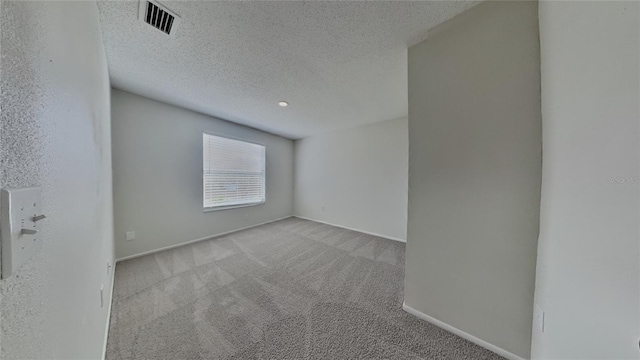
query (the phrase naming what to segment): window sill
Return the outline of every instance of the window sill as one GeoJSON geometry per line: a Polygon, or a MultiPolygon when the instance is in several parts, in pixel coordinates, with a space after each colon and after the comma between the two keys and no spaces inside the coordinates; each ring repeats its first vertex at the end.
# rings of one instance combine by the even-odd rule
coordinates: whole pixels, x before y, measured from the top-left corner
{"type": "Polygon", "coordinates": [[[223,206],[215,207],[203,208],[203,212],[212,212],[225,210],[241,208],[248,207],[256,206],[260,205],[265,204],[266,201],[261,201],[263,202],[244,204],[235,205],[223,206]]]}

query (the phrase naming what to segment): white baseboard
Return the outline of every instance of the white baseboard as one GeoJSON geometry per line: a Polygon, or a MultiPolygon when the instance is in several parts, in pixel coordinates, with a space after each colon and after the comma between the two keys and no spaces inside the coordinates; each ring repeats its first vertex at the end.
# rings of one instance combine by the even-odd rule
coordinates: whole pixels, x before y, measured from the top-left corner
{"type": "Polygon", "coordinates": [[[273,222],[283,220],[294,216],[290,215],[280,218],[271,220],[257,224],[252,225],[217,234],[204,237],[160,248],[143,252],[137,254],[131,255],[116,259],[116,262],[124,261],[127,260],[147,255],[167,250],[186,245],[210,239],[226,235],[240,231],[263,225],[273,222]]]}
{"type": "Polygon", "coordinates": [[[509,360],[524,360],[524,359],[510,352],[467,333],[450,325],[412,308],[403,303],[403,309],[404,311],[441,328],[461,337],[491,351],[509,360]]]}
{"type": "Polygon", "coordinates": [[[112,309],[113,296],[115,280],[115,274],[116,262],[114,262],[111,271],[110,275],[111,279],[111,286],[108,303],[107,318],[105,333],[104,339],[102,356],[102,360],[106,360],[107,345],[108,337],[110,326],[111,313],[112,309]]]}
{"type": "Polygon", "coordinates": [[[397,238],[372,232],[362,230],[341,225],[331,223],[323,221],[305,217],[297,215],[293,215],[293,217],[325,224],[341,228],[354,231],[363,233],[374,236],[392,240],[406,243],[406,239],[397,238]]]}

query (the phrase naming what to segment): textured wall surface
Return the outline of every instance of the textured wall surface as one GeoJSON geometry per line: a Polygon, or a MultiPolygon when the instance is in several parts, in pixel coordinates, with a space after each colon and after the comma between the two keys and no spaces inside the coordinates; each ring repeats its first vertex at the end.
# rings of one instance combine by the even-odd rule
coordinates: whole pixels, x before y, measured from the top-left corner
{"type": "Polygon", "coordinates": [[[569,2],[543,1],[540,5],[541,62],[543,71],[541,80],[543,135],[544,140],[542,190],[535,302],[545,313],[545,325],[543,334],[533,328],[532,359],[638,359],[640,332],[640,20],[640,2],[569,2]]]}
{"type": "Polygon", "coordinates": [[[442,25],[424,42],[409,49],[409,197],[405,303],[410,307],[520,357],[529,358],[539,214],[541,169],[540,65],[537,2],[485,2],[442,25]]]}
{"type": "Polygon", "coordinates": [[[115,242],[117,259],[178,244],[188,241],[203,238],[292,215],[293,207],[293,141],[288,139],[149,99],[113,88],[112,95],[114,194],[115,220],[115,242]],[[202,163],[202,132],[208,132],[259,143],[266,146],[266,203],[255,206],[208,212],[203,212],[202,163]],[[125,241],[126,231],[136,231],[136,240],[125,241]]]}
{"type": "Polygon", "coordinates": [[[373,233],[403,241],[406,241],[408,169],[408,119],[405,117],[350,129],[337,131],[296,141],[295,192],[295,214],[303,217],[373,233]]]}
{"type": "Polygon", "coordinates": [[[100,285],[106,289],[104,304],[108,304],[112,277],[107,274],[106,261],[113,261],[109,83],[96,6],[95,2],[21,2],[1,1],[1,96],[0,157],[1,165],[0,186],[5,187],[41,186],[43,190],[43,210],[47,217],[42,224],[43,247],[36,255],[9,279],[0,280],[0,359],[80,358],[95,359],[102,357],[107,319],[107,307],[100,307],[100,285]]]}

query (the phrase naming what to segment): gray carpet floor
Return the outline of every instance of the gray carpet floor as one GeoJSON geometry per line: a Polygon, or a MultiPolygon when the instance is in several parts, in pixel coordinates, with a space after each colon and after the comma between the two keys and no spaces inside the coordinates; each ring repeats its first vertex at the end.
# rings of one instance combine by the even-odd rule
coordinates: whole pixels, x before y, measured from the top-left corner
{"type": "Polygon", "coordinates": [[[405,244],[306,220],[290,218],[243,231],[118,263],[116,270],[114,296],[107,352],[107,359],[388,359],[503,359],[497,355],[474,344],[402,311],[404,276],[405,244]]]}

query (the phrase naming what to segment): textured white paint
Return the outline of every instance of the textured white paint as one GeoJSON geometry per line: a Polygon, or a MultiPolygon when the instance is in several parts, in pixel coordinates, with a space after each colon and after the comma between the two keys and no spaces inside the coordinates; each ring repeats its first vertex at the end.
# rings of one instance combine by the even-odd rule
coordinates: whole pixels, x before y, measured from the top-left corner
{"type": "Polygon", "coordinates": [[[112,93],[113,158],[116,253],[118,259],[227,232],[291,215],[293,210],[293,168],[294,146],[291,140],[152,100],[123,91],[114,89],[112,93]],[[202,132],[212,133],[259,143],[266,146],[266,203],[261,205],[209,212],[203,212],[202,193],[202,132]],[[125,241],[126,231],[136,231],[136,240],[125,241]]]}
{"type": "Polygon", "coordinates": [[[428,29],[472,6],[475,2],[459,1],[390,2],[262,1],[162,1],[164,5],[183,18],[175,37],[170,37],[137,19],[138,0],[132,1],[100,1],[99,5],[111,78],[114,86],[158,100],[292,138],[300,138],[340,128],[347,128],[407,116],[407,47],[424,39],[428,29]],[[278,106],[280,99],[290,103],[286,109],[278,106]]]}
{"type": "Polygon", "coordinates": [[[4,187],[39,186],[43,187],[43,210],[47,217],[42,223],[43,248],[9,279],[0,281],[0,359],[101,358],[108,308],[100,308],[100,287],[111,288],[111,277],[107,275],[106,260],[113,262],[109,86],[107,68],[95,2],[51,2],[37,1],[19,2],[1,1],[1,97],[0,156],[1,166],[0,185],[4,187]]]}
{"type": "Polygon", "coordinates": [[[294,212],[298,216],[396,239],[406,240],[408,170],[408,122],[407,117],[349,129],[337,131],[296,141],[295,182],[295,193],[294,212]]]}
{"type": "Polygon", "coordinates": [[[544,311],[544,333],[534,332],[532,344],[532,359],[638,359],[640,334],[640,65],[640,2],[566,2],[542,1],[539,8],[540,22],[542,75],[543,162],[542,193],[535,301],[544,311]]]}
{"type": "Polygon", "coordinates": [[[503,1],[483,3],[435,29],[426,41],[409,49],[409,195],[407,253],[405,275],[405,305],[522,358],[529,358],[539,214],[541,166],[540,63],[538,32],[537,2],[503,1]]]}

